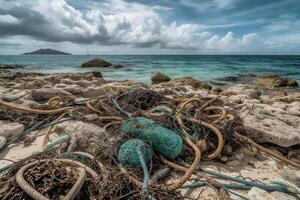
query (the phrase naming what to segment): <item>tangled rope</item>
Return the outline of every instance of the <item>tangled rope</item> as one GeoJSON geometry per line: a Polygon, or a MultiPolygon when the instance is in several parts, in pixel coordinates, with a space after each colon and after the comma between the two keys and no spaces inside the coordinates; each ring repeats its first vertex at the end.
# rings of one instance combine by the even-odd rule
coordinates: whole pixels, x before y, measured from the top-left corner
{"type": "MultiPolygon", "coordinates": [[[[132,89],[113,95],[107,95],[96,98],[91,98],[72,103],[62,103],[63,99],[59,97],[53,97],[46,103],[48,107],[54,107],[58,109],[48,110],[27,108],[22,106],[0,101],[0,107],[30,114],[50,115],[47,123],[42,123],[34,128],[42,130],[47,127],[42,146],[44,150],[49,149],[58,150],[53,147],[57,144],[70,140],[68,146],[58,149],[61,154],[51,158],[42,158],[20,167],[16,173],[16,181],[20,188],[33,199],[42,200],[49,200],[48,194],[35,190],[30,182],[30,169],[45,162],[60,162],[71,168],[76,173],[71,181],[72,185],[62,198],[70,200],[79,197],[89,184],[102,194],[97,193],[103,199],[110,197],[117,199],[161,199],[159,197],[166,196],[170,199],[179,196],[178,189],[200,187],[208,184],[218,191],[220,197],[226,199],[229,193],[234,193],[230,189],[243,189],[248,190],[252,187],[259,187],[267,191],[298,192],[298,187],[282,180],[276,180],[271,184],[265,184],[244,180],[203,169],[199,166],[201,159],[217,161],[222,156],[233,156],[225,151],[225,147],[230,146],[232,151],[236,150],[242,144],[246,142],[271,156],[299,169],[300,164],[275,153],[258,144],[253,140],[233,130],[242,123],[240,119],[233,111],[226,108],[223,103],[218,97],[212,98],[175,96],[172,100],[154,91],[139,89],[132,89]],[[120,134],[125,121],[137,117],[142,117],[153,121],[163,128],[169,129],[187,145],[174,157],[164,157],[158,149],[152,148],[159,143],[147,142],[156,153],[148,167],[140,151],[135,157],[140,163],[142,168],[136,168],[120,166],[120,161],[117,157],[116,152],[125,141],[134,136],[120,134]],[[101,126],[101,134],[84,135],[88,142],[81,144],[80,139],[69,135],[65,135],[49,144],[50,134],[57,123],[64,122],[64,118],[74,120],[80,120],[101,126]],[[163,163],[173,169],[181,171],[182,175],[172,183],[167,185],[160,184],[159,179],[163,180],[171,169],[161,170],[163,163]],[[238,183],[222,184],[215,179],[223,179],[233,181],[238,183]],[[186,185],[186,181],[196,180],[194,184],[186,185]],[[161,162],[157,161],[157,154],[161,162]],[[174,159],[173,162],[165,158],[174,159]],[[173,194],[168,197],[168,193],[173,194]],[[94,115],[87,117],[88,114],[94,115]]],[[[170,148],[174,146],[168,141],[162,144],[170,148]]],[[[133,128],[143,128],[143,123],[133,128]]],[[[93,192],[89,192],[89,198],[92,198],[93,192]]],[[[161,131],[156,130],[161,137],[161,131]]],[[[27,129],[28,133],[34,129],[27,129]]]]}
{"type": "Polygon", "coordinates": [[[43,160],[39,160],[29,163],[25,165],[19,169],[16,175],[16,181],[20,188],[21,188],[31,197],[36,200],[50,200],[42,194],[36,190],[26,181],[24,177],[24,173],[30,168],[36,165],[40,164],[44,162],[62,162],[70,165],[74,165],[77,166],[77,170],[79,174],[78,178],[74,185],[73,186],[65,196],[63,199],[66,200],[73,200],[76,196],[80,189],[83,185],[87,176],[86,172],[94,179],[96,179],[98,175],[94,170],[83,164],[77,161],[65,159],[47,159],[43,160]]]}
{"type": "Polygon", "coordinates": [[[10,109],[16,110],[18,111],[30,113],[35,114],[49,115],[64,112],[70,109],[70,107],[61,108],[52,110],[44,110],[34,109],[23,107],[19,105],[15,105],[1,101],[0,102],[0,106],[3,107],[10,109]]]}
{"type": "MultiPolygon", "coordinates": [[[[31,197],[36,200],[51,200],[33,188],[30,184],[28,184],[24,177],[24,172],[28,170],[31,167],[42,162],[44,162],[47,160],[40,160],[33,162],[26,165],[19,169],[19,170],[16,175],[16,181],[20,187],[21,188],[31,197]]],[[[85,169],[80,167],[81,168],[77,168],[78,173],[79,171],[79,176],[76,182],[67,194],[63,199],[64,200],[73,200],[76,196],[80,189],[83,185],[85,181],[86,177],[86,171],[85,169]]]]}
{"type": "Polygon", "coordinates": [[[170,189],[174,190],[179,188],[180,187],[189,179],[195,170],[198,165],[199,165],[201,157],[201,153],[198,147],[187,137],[185,137],[184,140],[192,147],[195,152],[195,157],[193,162],[191,166],[185,173],[181,178],[180,180],[174,183],[170,186],[170,189]]]}

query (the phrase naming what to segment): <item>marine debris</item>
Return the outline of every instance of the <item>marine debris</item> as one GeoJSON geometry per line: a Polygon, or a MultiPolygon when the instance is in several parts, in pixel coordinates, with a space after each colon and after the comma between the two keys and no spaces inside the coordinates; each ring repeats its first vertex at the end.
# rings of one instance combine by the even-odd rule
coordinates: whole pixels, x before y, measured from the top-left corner
{"type": "Polygon", "coordinates": [[[18,200],[81,199],[210,199],[204,196],[192,197],[183,191],[206,187],[212,188],[216,196],[220,199],[230,199],[235,198],[248,199],[247,195],[242,192],[256,188],[271,192],[282,192],[300,198],[300,186],[280,177],[272,182],[261,182],[253,179],[228,175],[203,167],[203,162],[223,163],[237,151],[243,147],[250,152],[262,152],[292,168],[300,170],[300,162],[274,152],[256,141],[255,135],[250,135],[244,126],[243,120],[237,110],[231,108],[219,94],[213,97],[203,96],[198,93],[180,95],[175,92],[165,91],[158,88],[148,88],[130,83],[128,87],[87,98],[78,97],[77,94],[55,93],[46,100],[42,99],[33,106],[27,106],[16,101],[12,102],[0,100],[0,119],[24,125],[24,130],[16,136],[10,138],[1,150],[10,149],[9,145],[22,141],[29,146],[39,135],[42,139],[43,150],[19,161],[13,161],[10,165],[0,166],[0,199],[5,200],[14,199],[18,200]]]}

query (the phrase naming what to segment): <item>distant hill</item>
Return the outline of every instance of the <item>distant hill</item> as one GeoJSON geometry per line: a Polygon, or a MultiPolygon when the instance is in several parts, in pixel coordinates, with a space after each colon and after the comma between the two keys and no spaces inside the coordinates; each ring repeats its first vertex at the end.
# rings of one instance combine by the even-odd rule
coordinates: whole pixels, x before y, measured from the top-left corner
{"type": "Polygon", "coordinates": [[[47,48],[49,49],[40,49],[32,52],[26,53],[23,54],[26,55],[39,54],[48,55],[71,55],[71,54],[63,52],[57,50],[51,49],[47,48]]]}

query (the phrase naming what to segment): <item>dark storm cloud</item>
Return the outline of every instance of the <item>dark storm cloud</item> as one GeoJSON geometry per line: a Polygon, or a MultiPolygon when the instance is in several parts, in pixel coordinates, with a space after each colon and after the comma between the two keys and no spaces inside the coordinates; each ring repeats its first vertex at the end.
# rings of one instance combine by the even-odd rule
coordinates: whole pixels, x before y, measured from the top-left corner
{"type": "Polygon", "coordinates": [[[87,36],[85,32],[82,34],[77,31],[72,29],[80,28],[84,30],[87,27],[82,27],[71,20],[62,19],[61,25],[55,21],[47,19],[44,13],[39,12],[25,7],[15,6],[9,10],[0,9],[0,37],[6,36],[10,36],[23,35],[34,37],[40,40],[53,42],[57,42],[68,41],[78,43],[84,43],[86,44],[96,42],[106,43],[108,44],[111,42],[107,36],[106,30],[98,30],[101,35],[87,36]],[[4,19],[14,18],[17,21],[6,20],[4,19]],[[5,16],[1,19],[1,16],[5,16]]]}
{"type": "Polygon", "coordinates": [[[300,24],[300,5],[299,0],[209,0],[181,0],[177,1],[165,0],[105,0],[101,1],[95,0],[80,1],[76,0],[18,0],[10,1],[0,0],[0,43],[4,43],[15,37],[25,37],[35,41],[52,42],[56,43],[69,42],[82,45],[88,44],[107,45],[127,45],[133,48],[162,48],[167,49],[212,50],[223,52],[242,51],[257,49],[270,51],[284,47],[288,49],[292,48],[300,51],[300,24]],[[291,37],[295,42],[291,46],[291,37]]]}

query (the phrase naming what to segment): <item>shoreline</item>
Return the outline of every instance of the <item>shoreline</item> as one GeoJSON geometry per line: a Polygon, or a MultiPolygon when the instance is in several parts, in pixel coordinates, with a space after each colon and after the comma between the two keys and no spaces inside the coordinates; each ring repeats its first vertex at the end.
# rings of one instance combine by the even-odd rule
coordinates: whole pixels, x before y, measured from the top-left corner
{"type": "Polygon", "coordinates": [[[30,56],[24,57],[20,56],[0,57],[0,63],[15,64],[24,64],[27,66],[24,70],[20,69],[24,72],[28,71],[46,73],[67,72],[76,72],[101,71],[106,79],[119,80],[126,78],[150,84],[150,78],[159,71],[166,74],[172,78],[178,78],[184,76],[188,76],[205,81],[217,81],[224,78],[232,76],[238,77],[250,75],[252,73],[258,76],[276,74],[285,77],[294,79],[300,83],[300,75],[298,71],[300,58],[299,56],[288,58],[279,56],[271,57],[258,57],[252,56],[234,57],[214,56],[216,57],[196,56],[110,56],[99,56],[100,58],[118,65],[124,66],[118,69],[112,68],[83,68],[79,66],[86,61],[99,57],[97,56],[76,56],[67,57],[61,56],[30,56]]]}
{"type": "MultiPolygon", "coordinates": [[[[224,90],[217,89],[204,82],[195,79],[184,77],[149,85],[139,82],[129,80],[117,81],[107,81],[100,72],[70,73],[43,74],[39,73],[25,73],[0,70],[0,94],[1,102],[31,109],[51,110],[67,106],[73,106],[79,109],[74,118],[53,127],[53,133],[50,138],[50,142],[65,134],[78,139],[80,145],[87,144],[89,148],[95,144],[92,135],[106,133],[102,131],[106,123],[98,121],[99,117],[105,116],[90,109],[80,102],[91,101],[92,106],[98,108],[97,98],[104,96],[115,96],[136,91],[147,91],[142,99],[157,95],[161,95],[169,100],[162,105],[171,107],[181,99],[198,99],[204,101],[217,98],[216,106],[221,106],[228,113],[240,118],[248,137],[275,153],[293,161],[299,161],[300,141],[300,92],[288,92],[285,87],[275,88],[269,84],[274,84],[273,77],[255,77],[256,80],[261,80],[260,84],[236,84],[224,90]],[[63,102],[49,103],[49,99],[59,97],[63,102]],[[84,135],[91,135],[88,140],[84,135]]],[[[294,182],[300,180],[300,174],[293,176],[297,172],[296,168],[278,161],[271,156],[255,148],[244,145],[239,146],[231,145],[227,137],[225,145],[227,150],[223,150],[220,156],[210,161],[206,159],[205,152],[199,166],[234,176],[240,175],[264,182],[269,182],[278,177],[294,182]]],[[[42,151],[43,138],[46,130],[33,131],[8,147],[0,150],[0,159],[6,159],[18,161],[32,155],[35,152],[42,151]]],[[[32,122],[36,123],[47,118],[38,118],[38,115],[27,115],[7,109],[2,106],[0,116],[1,126],[10,131],[5,134],[0,131],[0,136],[5,137],[5,141],[9,142],[22,135],[24,131],[33,126],[32,122]]],[[[203,196],[208,197],[216,194],[207,187],[194,190],[189,194],[192,198],[204,190],[203,196]]],[[[239,193],[250,198],[259,189],[253,188],[249,191],[238,190],[239,193]]],[[[265,198],[270,198],[276,194],[262,192],[265,198]]],[[[6,165],[11,162],[0,160],[0,166],[6,165]]],[[[114,136],[109,140],[113,143],[119,139],[114,136]]],[[[285,193],[279,193],[288,198],[293,198],[285,193]]],[[[182,189],[180,194],[186,194],[187,190],[182,189]]],[[[288,81],[284,79],[280,79],[282,84],[288,81]]],[[[151,104],[150,99],[146,106],[151,104]]],[[[112,110],[107,113],[117,112],[112,110]]],[[[117,117],[125,117],[121,115],[117,117]]]]}

